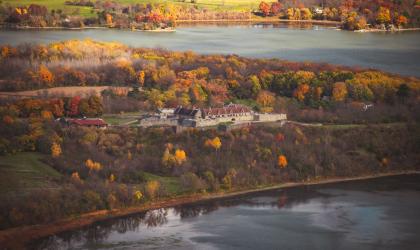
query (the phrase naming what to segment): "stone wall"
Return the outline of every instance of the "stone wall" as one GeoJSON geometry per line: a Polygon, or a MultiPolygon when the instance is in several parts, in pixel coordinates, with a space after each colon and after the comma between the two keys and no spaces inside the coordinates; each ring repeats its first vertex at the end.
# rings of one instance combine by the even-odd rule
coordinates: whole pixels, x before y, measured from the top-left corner
{"type": "Polygon", "coordinates": [[[257,121],[266,122],[270,122],[286,120],[287,119],[287,115],[285,114],[255,114],[254,116],[254,120],[257,121]]]}

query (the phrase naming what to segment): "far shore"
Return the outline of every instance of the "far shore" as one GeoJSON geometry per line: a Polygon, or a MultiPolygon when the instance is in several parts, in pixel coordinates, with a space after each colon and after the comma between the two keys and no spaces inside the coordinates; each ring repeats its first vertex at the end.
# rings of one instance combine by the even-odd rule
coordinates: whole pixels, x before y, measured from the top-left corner
{"type": "Polygon", "coordinates": [[[420,174],[419,170],[408,170],[402,171],[374,174],[355,177],[337,178],[328,178],[302,182],[293,182],[264,187],[234,191],[226,193],[221,192],[217,193],[205,194],[183,195],[176,197],[164,199],[134,207],[120,209],[106,210],[101,210],[57,221],[49,224],[26,226],[12,228],[0,231],[0,245],[5,248],[18,249],[25,249],[25,245],[35,240],[66,231],[76,230],[102,220],[116,218],[155,209],[172,207],[191,203],[231,197],[278,189],[302,186],[344,182],[371,179],[391,176],[420,174]]]}
{"type": "Polygon", "coordinates": [[[367,33],[384,32],[395,32],[412,31],[420,31],[420,28],[401,28],[399,29],[388,30],[384,29],[368,29],[356,30],[353,32],[363,33],[367,33]]]}
{"type": "MultiPolygon", "coordinates": [[[[242,23],[263,23],[267,24],[282,23],[294,23],[326,25],[339,25],[342,23],[337,21],[319,20],[293,20],[273,18],[252,18],[250,19],[221,19],[199,20],[178,20],[175,22],[180,24],[197,23],[242,23]]],[[[50,26],[43,27],[23,26],[8,27],[6,24],[0,25],[2,29],[30,30],[77,30],[100,29],[119,29],[105,26],[95,26],[73,27],[68,27],[60,26],[56,27],[50,26]]],[[[123,30],[143,31],[152,32],[174,32],[175,30],[174,28],[170,29],[159,29],[147,30],[124,28],[120,28],[123,30]]]]}

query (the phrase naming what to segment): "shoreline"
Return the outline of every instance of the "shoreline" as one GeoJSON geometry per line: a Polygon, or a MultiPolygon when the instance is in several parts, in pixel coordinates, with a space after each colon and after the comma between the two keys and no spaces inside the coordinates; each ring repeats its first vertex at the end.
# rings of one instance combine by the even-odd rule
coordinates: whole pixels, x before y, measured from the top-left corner
{"type": "Polygon", "coordinates": [[[102,220],[110,219],[148,211],[155,209],[172,207],[192,203],[232,197],[284,188],[289,188],[301,186],[307,186],[354,181],[373,179],[384,177],[405,175],[420,174],[420,170],[406,170],[404,171],[399,171],[384,173],[365,175],[356,177],[330,178],[305,182],[292,182],[257,188],[238,190],[226,193],[221,192],[202,195],[203,194],[181,195],[177,197],[169,198],[134,207],[109,210],[101,210],[67,218],[46,224],[23,226],[1,230],[0,233],[0,245],[5,248],[20,249],[24,249],[26,244],[32,241],[45,237],[67,231],[76,230],[102,220]],[[15,241],[19,238],[19,242],[15,241]]]}
{"type": "Polygon", "coordinates": [[[265,23],[269,24],[274,23],[296,23],[315,24],[336,25],[342,24],[343,23],[338,21],[318,20],[291,20],[287,19],[271,18],[266,19],[260,18],[252,18],[248,19],[222,19],[200,20],[177,20],[176,23],[207,23],[205,22],[214,23],[238,23],[242,22],[253,23],[265,23]]]}
{"type": "MultiPolygon", "coordinates": [[[[306,24],[332,25],[339,25],[342,23],[338,21],[318,20],[293,20],[273,18],[268,19],[256,18],[251,18],[249,19],[222,19],[200,20],[177,20],[176,23],[183,24],[195,24],[212,23],[216,23],[237,24],[242,22],[245,23],[263,23],[268,24],[283,23],[306,24]]],[[[0,29],[7,30],[78,30],[101,29],[118,29],[105,26],[95,26],[73,27],[68,27],[60,26],[56,27],[50,26],[44,27],[22,26],[9,27],[6,25],[2,24],[0,29]]],[[[135,29],[134,31],[159,32],[172,32],[177,29],[165,30],[167,29],[144,30],[135,29]]],[[[133,30],[128,27],[126,28],[118,28],[121,30],[133,30]]]]}
{"type": "Polygon", "coordinates": [[[389,30],[379,29],[370,29],[354,30],[354,32],[361,33],[371,33],[388,32],[396,32],[413,31],[420,31],[420,28],[402,28],[400,29],[389,30]]]}

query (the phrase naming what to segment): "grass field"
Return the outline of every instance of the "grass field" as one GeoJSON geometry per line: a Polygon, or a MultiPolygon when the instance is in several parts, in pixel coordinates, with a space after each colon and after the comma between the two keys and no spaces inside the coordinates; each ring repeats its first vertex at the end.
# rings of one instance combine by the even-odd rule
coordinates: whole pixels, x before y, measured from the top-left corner
{"type": "Polygon", "coordinates": [[[101,118],[105,120],[108,124],[113,125],[126,125],[127,123],[132,124],[136,123],[138,118],[144,113],[142,112],[125,112],[127,113],[119,114],[104,114],[101,118]]]}
{"type": "Polygon", "coordinates": [[[0,156],[0,194],[7,193],[13,191],[23,191],[27,189],[46,187],[50,186],[52,180],[59,178],[61,174],[41,161],[43,156],[40,153],[26,152],[24,153],[18,153],[14,155],[0,156]]]}
{"type": "Polygon", "coordinates": [[[122,87],[104,86],[72,86],[68,87],[56,87],[44,89],[23,91],[7,92],[0,92],[0,98],[17,97],[72,97],[76,96],[87,97],[94,95],[100,95],[103,90],[114,89],[118,89],[124,91],[129,91],[133,88],[129,87],[125,87],[121,86],[122,87]]]}
{"type": "Polygon", "coordinates": [[[88,17],[96,16],[96,13],[93,11],[92,13],[92,8],[88,7],[78,6],[72,6],[66,5],[63,3],[67,0],[2,0],[3,3],[5,3],[9,4],[13,6],[28,6],[31,4],[36,4],[46,6],[49,10],[56,9],[60,9],[64,11],[64,13],[69,14],[77,13],[77,15],[88,17]]]}
{"type": "Polygon", "coordinates": [[[153,180],[157,180],[158,181],[167,188],[167,191],[172,195],[179,194],[183,191],[182,190],[180,183],[179,178],[175,177],[164,177],[156,175],[150,173],[144,172],[144,176],[147,181],[153,180]]]}
{"type": "MultiPolygon", "coordinates": [[[[159,3],[170,3],[189,6],[196,6],[200,8],[203,8],[215,10],[226,10],[247,11],[257,9],[259,4],[262,0],[196,0],[195,3],[191,3],[191,0],[184,0],[186,1],[178,0],[114,0],[115,2],[119,2],[123,4],[136,4],[159,3]]],[[[2,0],[3,3],[7,3],[13,6],[20,6],[33,4],[37,4],[46,6],[49,10],[54,9],[61,9],[68,14],[79,13],[77,14],[85,17],[96,16],[95,12],[91,7],[71,6],[64,4],[65,0],[2,0]]],[[[275,1],[269,0],[265,2],[273,2],[275,1]]]]}

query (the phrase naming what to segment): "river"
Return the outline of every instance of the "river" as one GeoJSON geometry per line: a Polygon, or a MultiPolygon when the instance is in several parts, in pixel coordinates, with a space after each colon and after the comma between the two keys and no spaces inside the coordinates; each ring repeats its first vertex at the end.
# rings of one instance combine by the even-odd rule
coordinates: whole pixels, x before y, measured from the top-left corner
{"type": "Polygon", "coordinates": [[[297,187],[257,193],[230,198],[202,202],[170,208],[153,210],[143,213],[96,223],[84,229],[64,233],[34,242],[31,246],[36,249],[323,249],[403,249],[408,250],[420,249],[420,213],[420,175],[408,175],[313,186],[297,187]]]}
{"type": "Polygon", "coordinates": [[[147,32],[134,32],[126,30],[106,29],[76,30],[72,31],[56,30],[21,30],[17,31],[7,30],[0,31],[0,44],[8,44],[15,45],[23,43],[47,43],[61,40],[90,38],[101,41],[115,41],[138,47],[164,48],[172,50],[191,50],[198,53],[211,54],[215,53],[230,54],[237,54],[242,56],[262,58],[278,58],[295,61],[305,61],[324,62],[349,66],[358,66],[377,69],[409,76],[420,76],[420,32],[374,33],[358,33],[346,31],[339,31],[332,27],[312,25],[289,25],[285,24],[267,25],[216,25],[202,24],[200,25],[181,25],[176,32],[165,33],[147,32]]]}

